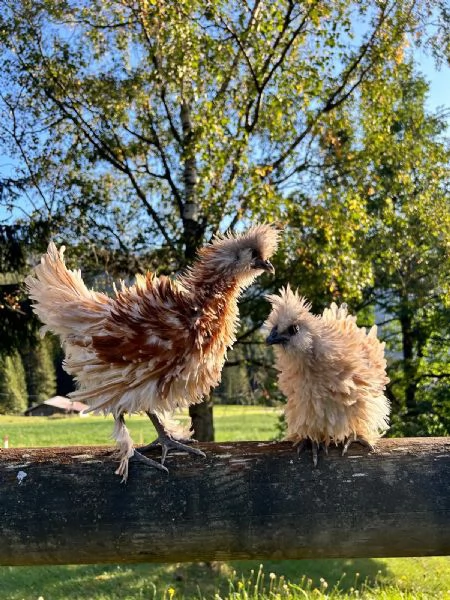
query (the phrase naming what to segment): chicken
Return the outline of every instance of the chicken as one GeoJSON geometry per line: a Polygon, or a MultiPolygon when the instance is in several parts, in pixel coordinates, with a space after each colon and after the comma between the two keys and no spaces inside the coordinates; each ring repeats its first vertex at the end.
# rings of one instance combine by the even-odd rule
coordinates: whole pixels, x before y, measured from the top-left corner
{"type": "Polygon", "coordinates": [[[313,461],[316,467],[318,451],[322,446],[327,453],[329,443],[342,444],[344,455],[352,442],[358,442],[367,447],[373,449],[372,445],[388,427],[389,403],[383,392],[388,381],[385,370],[384,345],[377,338],[377,329],[374,325],[368,333],[356,325],[356,318],[349,315],[345,303],[339,307],[334,303],[323,311],[323,315],[315,316],[310,312],[311,306],[306,300],[288,286],[280,290],[280,295],[267,296],[273,307],[264,327],[271,332],[265,341],[270,345],[275,345],[276,367],[278,371],[278,385],[287,398],[285,413],[287,428],[286,439],[299,446],[299,452],[308,443],[312,445],[313,461]]]}
{"type": "Polygon", "coordinates": [[[173,448],[204,456],[200,450],[184,444],[177,434],[164,425],[167,416],[176,409],[199,403],[210,390],[219,383],[227,349],[233,344],[238,323],[238,297],[264,271],[275,272],[269,259],[278,245],[278,231],[273,225],[255,225],[243,234],[218,236],[200,250],[193,265],[176,278],[149,274],[136,276],[135,284],[128,288],[123,282],[113,297],[87,288],[79,271],[67,270],[63,259],[64,247],[58,250],[52,242],[34,273],[25,280],[36,313],[43,323],[41,334],[51,331],[60,336],[66,354],[64,369],[75,377],[78,389],[70,395],[75,400],[87,402],[95,413],[113,414],[115,421],[113,436],[118,445],[120,463],[116,472],[126,482],[128,475],[128,460],[133,456],[151,466],[167,471],[164,463],[168,450],[173,448]],[[159,435],[150,446],[162,445],[161,464],[141,454],[147,447],[136,451],[125,423],[124,414],[146,412],[159,435]]]}

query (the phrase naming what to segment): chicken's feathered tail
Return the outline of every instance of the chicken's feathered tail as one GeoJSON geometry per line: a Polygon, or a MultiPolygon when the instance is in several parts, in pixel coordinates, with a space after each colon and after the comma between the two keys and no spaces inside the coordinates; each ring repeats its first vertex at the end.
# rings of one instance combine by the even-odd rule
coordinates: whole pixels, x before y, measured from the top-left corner
{"type": "Polygon", "coordinates": [[[63,256],[65,248],[58,250],[52,241],[48,247],[47,253],[42,257],[41,262],[35,269],[35,274],[26,278],[25,282],[30,296],[33,301],[35,311],[44,325],[41,330],[43,335],[49,330],[61,336],[64,342],[69,336],[81,337],[94,334],[102,321],[109,311],[110,299],[104,294],[89,290],[83,281],[79,270],[75,271],[67,269],[63,256]]]}

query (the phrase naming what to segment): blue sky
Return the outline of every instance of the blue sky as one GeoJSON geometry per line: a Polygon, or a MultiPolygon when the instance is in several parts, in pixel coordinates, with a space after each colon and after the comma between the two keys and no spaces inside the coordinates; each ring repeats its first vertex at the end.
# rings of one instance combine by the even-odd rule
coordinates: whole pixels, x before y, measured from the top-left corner
{"type": "Polygon", "coordinates": [[[438,70],[435,65],[433,58],[422,52],[415,52],[415,58],[416,56],[418,70],[423,74],[430,84],[430,90],[429,94],[428,105],[431,110],[444,106],[450,109],[450,69],[448,65],[444,65],[438,70]]]}

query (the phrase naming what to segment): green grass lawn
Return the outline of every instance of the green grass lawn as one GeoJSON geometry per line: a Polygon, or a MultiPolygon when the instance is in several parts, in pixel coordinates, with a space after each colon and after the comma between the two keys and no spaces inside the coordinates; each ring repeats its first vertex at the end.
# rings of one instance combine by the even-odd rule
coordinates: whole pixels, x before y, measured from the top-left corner
{"type": "MultiPolygon", "coordinates": [[[[112,417],[102,417],[90,415],[86,417],[38,417],[0,416],[0,443],[7,434],[10,447],[34,447],[84,445],[103,445],[112,444],[111,435],[113,424],[112,417]]],[[[216,441],[259,440],[272,440],[276,433],[276,423],[281,410],[272,408],[264,407],[218,406],[214,408],[216,441]]],[[[155,431],[147,416],[134,415],[127,418],[126,422],[133,438],[137,444],[149,443],[155,436],[155,431]]],[[[187,412],[181,412],[178,417],[180,421],[188,421],[187,412]]]]}
{"type": "MultiPolygon", "coordinates": [[[[262,570],[258,561],[245,561],[204,564],[171,564],[107,565],[28,567],[0,567],[0,600],[123,600],[152,599],[175,600],[188,599],[235,600],[330,599],[339,600],[358,598],[372,600],[450,600],[450,557],[341,560],[265,561],[262,570]]],[[[0,442],[7,434],[10,447],[81,445],[102,445],[111,443],[112,419],[100,417],[47,418],[0,416],[0,442]]],[[[251,440],[269,440],[276,436],[279,410],[259,407],[217,406],[215,410],[216,441],[251,440]]],[[[155,433],[147,418],[134,416],[127,421],[136,443],[150,442],[155,433]]]]}

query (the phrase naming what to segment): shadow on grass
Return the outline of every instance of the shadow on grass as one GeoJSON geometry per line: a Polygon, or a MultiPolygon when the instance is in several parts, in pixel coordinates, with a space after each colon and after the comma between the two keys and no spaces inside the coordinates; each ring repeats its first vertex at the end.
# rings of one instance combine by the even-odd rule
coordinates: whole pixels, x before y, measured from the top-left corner
{"type": "MultiPolygon", "coordinates": [[[[45,600],[117,600],[157,599],[176,600],[181,598],[212,599],[218,591],[222,597],[228,597],[230,590],[230,580],[236,589],[239,582],[255,582],[260,570],[260,561],[235,561],[230,563],[209,563],[114,565],[84,565],[33,567],[0,567],[0,578],[3,598],[10,600],[37,600],[40,596],[45,600]]],[[[263,573],[259,575],[259,587],[269,589],[270,577],[284,577],[284,581],[298,585],[302,582],[310,589],[323,587],[323,579],[327,582],[329,591],[335,586],[344,592],[352,588],[359,589],[363,584],[371,586],[378,579],[388,577],[386,566],[383,562],[374,559],[348,560],[327,560],[282,561],[263,561],[263,573]]]]}

